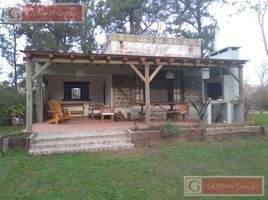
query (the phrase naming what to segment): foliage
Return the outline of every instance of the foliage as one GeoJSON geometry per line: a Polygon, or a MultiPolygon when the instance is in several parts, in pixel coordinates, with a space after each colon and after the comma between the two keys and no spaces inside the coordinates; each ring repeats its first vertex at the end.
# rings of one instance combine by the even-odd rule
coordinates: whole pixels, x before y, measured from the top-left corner
{"type": "Polygon", "coordinates": [[[170,137],[174,135],[178,135],[180,132],[179,127],[174,124],[170,123],[165,124],[161,125],[160,130],[160,135],[163,137],[170,137]]]}
{"type": "Polygon", "coordinates": [[[213,3],[219,0],[195,0],[191,1],[187,0],[179,0],[181,1],[173,0],[169,0],[168,3],[169,13],[170,15],[168,19],[168,31],[173,34],[177,37],[182,37],[189,38],[202,39],[203,43],[203,53],[206,54],[210,52],[214,51],[214,45],[215,41],[216,33],[218,29],[217,22],[214,17],[210,14],[209,9],[213,3]]]}
{"type": "Polygon", "coordinates": [[[11,135],[21,135],[22,131],[25,127],[26,126],[0,126],[0,138],[4,136],[11,135]]]}
{"type": "MultiPolygon", "coordinates": [[[[186,175],[205,176],[226,175],[249,176],[259,174],[268,177],[268,149],[267,147],[268,139],[267,135],[255,138],[249,139],[236,139],[219,142],[210,142],[205,145],[201,142],[191,143],[182,143],[179,145],[163,145],[155,147],[138,149],[134,151],[112,153],[108,152],[96,153],[59,154],[44,156],[30,156],[19,150],[13,150],[0,157],[0,199],[115,199],[188,199],[183,194],[183,177],[186,175]]],[[[266,191],[264,197],[249,197],[253,200],[267,199],[268,195],[266,191]]],[[[212,197],[213,200],[232,199],[229,197],[212,197]]],[[[236,200],[244,200],[250,198],[240,197],[235,197],[236,200]]],[[[200,198],[188,198],[191,199],[202,199],[200,198]]],[[[267,184],[264,189],[267,190],[267,184]]]]}
{"type": "Polygon", "coordinates": [[[196,111],[196,112],[198,116],[200,121],[203,122],[204,122],[204,121],[206,118],[206,112],[208,107],[210,103],[210,100],[205,100],[205,102],[203,102],[198,105],[191,101],[191,103],[196,111]]]}
{"type": "Polygon", "coordinates": [[[21,103],[17,103],[19,104],[13,105],[9,108],[9,112],[10,112],[12,117],[24,118],[25,113],[26,109],[24,105],[21,103]]]}
{"type": "MultiPolygon", "coordinates": [[[[85,13],[85,19],[83,23],[60,23],[27,24],[23,24],[21,28],[21,32],[26,36],[27,43],[26,50],[51,51],[78,51],[86,53],[90,53],[95,50],[96,50],[97,46],[95,39],[97,25],[95,24],[96,8],[93,0],[82,0],[78,3],[84,3],[85,13]]],[[[46,3],[59,3],[59,0],[50,0],[46,3]]],[[[36,0],[31,0],[27,3],[36,3],[36,0]]],[[[77,3],[77,1],[72,1],[68,3],[72,2],[77,3]]]]}
{"type": "MultiPolygon", "coordinates": [[[[18,76],[21,75],[18,71],[22,66],[23,65],[19,65],[18,60],[19,55],[18,46],[18,39],[23,35],[20,31],[20,25],[12,24],[6,24],[2,27],[7,31],[3,33],[0,33],[0,52],[2,57],[6,59],[6,60],[13,69],[11,74],[9,76],[13,85],[16,91],[18,87],[18,76]]],[[[1,19],[0,22],[2,21],[1,19]]]]}
{"type": "Polygon", "coordinates": [[[11,115],[11,107],[17,104],[20,104],[24,106],[25,108],[25,98],[24,94],[21,94],[16,91],[9,88],[7,89],[0,89],[0,125],[10,125],[11,123],[12,116],[11,115]]]}
{"type": "Polygon", "coordinates": [[[152,26],[159,22],[164,21],[164,15],[166,4],[166,0],[154,0],[156,1],[148,0],[128,0],[124,1],[118,0],[101,0],[98,5],[98,12],[96,20],[96,23],[99,24],[102,29],[106,34],[110,34],[116,32],[135,34],[139,35],[151,33],[149,34],[156,34],[157,30],[152,26]]]}
{"type": "Polygon", "coordinates": [[[160,130],[161,126],[159,125],[150,125],[145,129],[148,130],[160,130]]]}

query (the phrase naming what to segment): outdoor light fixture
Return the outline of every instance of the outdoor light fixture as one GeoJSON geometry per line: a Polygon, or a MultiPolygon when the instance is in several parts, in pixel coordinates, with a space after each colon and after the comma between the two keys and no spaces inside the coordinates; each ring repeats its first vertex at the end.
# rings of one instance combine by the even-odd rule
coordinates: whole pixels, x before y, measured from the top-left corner
{"type": "Polygon", "coordinates": [[[175,75],[174,72],[170,71],[168,71],[165,76],[166,79],[175,79],[175,75]]]}
{"type": "Polygon", "coordinates": [[[202,75],[202,79],[209,79],[210,77],[210,69],[208,68],[203,68],[201,69],[202,75]]]}

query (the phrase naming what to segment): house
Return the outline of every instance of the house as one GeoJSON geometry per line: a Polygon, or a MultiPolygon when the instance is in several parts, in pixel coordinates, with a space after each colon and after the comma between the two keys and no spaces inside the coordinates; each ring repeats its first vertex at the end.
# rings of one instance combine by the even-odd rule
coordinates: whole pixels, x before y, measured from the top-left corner
{"type": "MultiPolygon", "coordinates": [[[[243,121],[243,91],[242,87],[243,77],[243,66],[247,60],[238,60],[238,47],[231,47],[212,53],[204,59],[201,55],[201,41],[194,39],[168,38],[141,36],[125,34],[112,34],[99,54],[91,54],[63,52],[24,51],[26,63],[26,90],[27,102],[26,125],[27,131],[32,131],[32,82],[36,80],[36,100],[38,121],[42,122],[47,113],[47,103],[51,98],[66,104],[83,104],[83,116],[89,116],[90,104],[110,104],[120,111],[128,118],[134,118],[144,106],[146,124],[151,121],[151,107],[156,104],[168,107],[170,103],[188,103],[192,101],[197,102],[208,98],[212,99],[208,112],[208,124],[217,121],[232,123],[243,121]]],[[[189,118],[196,118],[194,110],[190,108],[189,118]]]]}

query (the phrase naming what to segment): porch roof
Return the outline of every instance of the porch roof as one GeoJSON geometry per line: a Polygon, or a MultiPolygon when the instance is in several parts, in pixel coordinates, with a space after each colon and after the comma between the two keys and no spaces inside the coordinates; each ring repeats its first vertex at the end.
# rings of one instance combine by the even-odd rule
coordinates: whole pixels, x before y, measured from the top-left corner
{"type": "Polygon", "coordinates": [[[92,64],[125,64],[142,65],[146,63],[153,65],[167,65],[172,66],[191,67],[198,68],[221,67],[241,67],[249,60],[220,59],[206,58],[178,57],[155,56],[133,55],[106,54],[92,54],[82,53],[66,52],[44,51],[20,51],[25,54],[27,59],[30,59],[35,62],[46,63],[69,63],[92,64]]]}

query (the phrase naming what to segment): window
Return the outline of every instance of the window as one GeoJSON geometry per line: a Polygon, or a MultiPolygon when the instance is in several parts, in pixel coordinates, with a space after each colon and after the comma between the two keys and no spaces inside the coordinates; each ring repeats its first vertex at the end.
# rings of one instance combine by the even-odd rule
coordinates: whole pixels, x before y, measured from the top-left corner
{"type": "Polygon", "coordinates": [[[134,102],[137,103],[144,103],[145,96],[144,89],[144,82],[141,80],[140,79],[138,76],[135,76],[135,81],[134,96],[134,102]]]}
{"type": "Polygon", "coordinates": [[[81,99],[81,88],[71,88],[71,99],[81,99]]]}
{"type": "Polygon", "coordinates": [[[89,101],[89,86],[90,82],[63,82],[64,86],[64,101],[89,101]]]}

